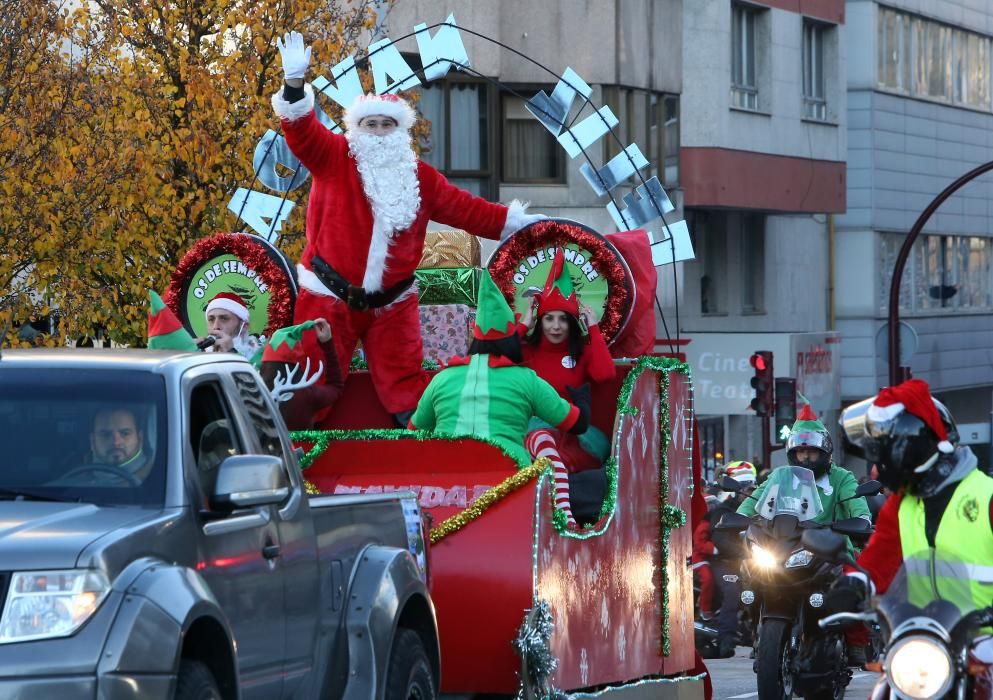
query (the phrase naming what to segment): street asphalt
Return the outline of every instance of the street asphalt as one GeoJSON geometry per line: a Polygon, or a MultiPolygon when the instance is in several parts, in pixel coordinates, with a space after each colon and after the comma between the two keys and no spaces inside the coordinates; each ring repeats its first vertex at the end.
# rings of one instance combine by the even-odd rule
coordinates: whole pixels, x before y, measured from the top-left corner
{"type": "MultiPolygon", "coordinates": [[[[758,696],[755,675],[752,670],[753,659],[748,658],[750,647],[738,647],[735,657],[727,659],[707,659],[706,664],[711,674],[714,689],[713,700],[757,700],[758,696]]],[[[845,694],[846,700],[863,700],[867,699],[880,674],[856,670],[845,694]]]]}

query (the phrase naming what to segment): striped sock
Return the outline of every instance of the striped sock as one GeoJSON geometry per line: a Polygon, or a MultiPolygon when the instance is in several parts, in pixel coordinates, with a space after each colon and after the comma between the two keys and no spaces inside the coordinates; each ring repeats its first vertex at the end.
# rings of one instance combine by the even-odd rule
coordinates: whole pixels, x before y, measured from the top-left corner
{"type": "Polygon", "coordinates": [[[554,505],[565,512],[568,526],[579,527],[571,511],[569,496],[569,489],[568,472],[562,460],[556,445],[554,435],[548,429],[540,429],[529,434],[526,441],[526,445],[532,457],[536,459],[544,457],[548,458],[553,467],[554,493],[554,505]]]}

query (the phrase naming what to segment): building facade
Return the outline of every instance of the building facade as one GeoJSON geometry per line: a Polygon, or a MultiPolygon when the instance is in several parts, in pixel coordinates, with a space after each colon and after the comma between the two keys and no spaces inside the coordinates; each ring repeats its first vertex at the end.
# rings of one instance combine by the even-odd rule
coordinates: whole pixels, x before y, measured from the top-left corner
{"type": "MultiPolygon", "coordinates": [[[[733,459],[760,460],[762,444],[760,422],[748,405],[753,395],[748,357],[757,350],[773,350],[775,375],[797,377],[800,388],[829,425],[837,415],[839,339],[830,325],[830,240],[833,216],[846,210],[845,6],[843,0],[740,2],[736,0],[694,0],[684,5],[682,120],[680,159],[682,198],[698,258],[684,265],[680,328],[691,340],[686,349],[694,369],[697,405],[708,468],[733,459]]],[[[773,466],[784,457],[774,453],[773,466]]]]}
{"type": "MultiPolygon", "coordinates": [[[[958,177],[993,158],[993,101],[990,96],[993,53],[993,6],[986,0],[889,0],[884,4],[866,0],[847,1],[849,46],[848,82],[848,212],[838,219],[835,258],[846,262],[837,268],[836,287],[837,324],[843,336],[842,393],[845,402],[871,395],[888,382],[886,320],[894,263],[907,232],[934,197],[958,177]]],[[[962,427],[963,439],[976,446],[981,460],[988,460],[993,368],[993,179],[985,175],[962,189],[937,210],[914,245],[900,285],[900,318],[906,325],[902,350],[914,376],[928,381],[935,395],[947,404],[962,427]]]]}

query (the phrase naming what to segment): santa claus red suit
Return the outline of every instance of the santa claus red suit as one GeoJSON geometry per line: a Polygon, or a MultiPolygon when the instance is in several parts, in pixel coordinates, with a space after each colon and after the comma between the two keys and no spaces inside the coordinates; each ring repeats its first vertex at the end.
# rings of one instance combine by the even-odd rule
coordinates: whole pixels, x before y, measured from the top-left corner
{"type": "Polygon", "coordinates": [[[332,133],[314,115],[314,93],[309,83],[301,88],[286,87],[272,99],[291,150],[313,176],[306,222],[306,244],[298,270],[300,289],[295,311],[296,322],[323,316],[332,324],[338,357],[345,373],[358,341],[362,340],[376,392],[385,408],[395,414],[414,408],[429,379],[421,366],[423,355],[413,274],[422,256],[428,220],[497,240],[541,217],[525,214],[523,205],[514,201],[510,207],[488,202],[450,184],[436,169],[418,160],[412,148],[409,130],[417,117],[407,102],[393,95],[363,95],[345,112],[346,137],[332,133]],[[380,114],[395,120],[399,128],[385,136],[367,133],[357,128],[363,118],[380,114]]]}

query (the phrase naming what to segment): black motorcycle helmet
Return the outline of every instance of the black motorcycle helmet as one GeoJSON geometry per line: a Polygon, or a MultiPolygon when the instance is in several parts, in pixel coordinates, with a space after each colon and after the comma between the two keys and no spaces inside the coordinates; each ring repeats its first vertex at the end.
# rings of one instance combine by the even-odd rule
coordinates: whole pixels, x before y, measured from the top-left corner
{"type": "Polygon", "coordinates": [[[833,442],[828,431],[819,421],[809,405],[805,405],[801,410],[787,440],[787,457],[790,465],[805,467],[812,470],[816,478],[820,478],[828,473],[831,466],[833,451],[833,442]],[[806,448],[816,450],[816,457],[812,460],[802,462],[797,458],[797,451],[802,448],[806,448]]]}
{"type": "Polygon", "coordinates": [[[906,409],[887,417],[873,416],[869,409],[878,397],[870,397],[843,410],[840,420],[845,450],[855,454],[876,465],[880,483],[894,491],[905,486],[912,495],[925,498],[933,494],[953,469],[952,449],[960,440],[953,417],[943,404],[932,397],[939,419],[947,434],[947,440],[943,440],[926,421],[906,409]]]}

